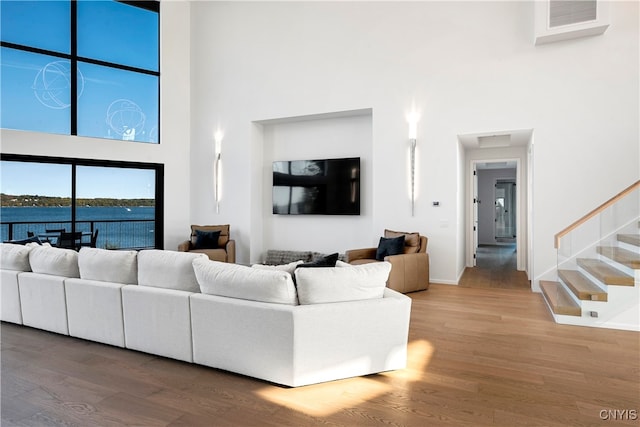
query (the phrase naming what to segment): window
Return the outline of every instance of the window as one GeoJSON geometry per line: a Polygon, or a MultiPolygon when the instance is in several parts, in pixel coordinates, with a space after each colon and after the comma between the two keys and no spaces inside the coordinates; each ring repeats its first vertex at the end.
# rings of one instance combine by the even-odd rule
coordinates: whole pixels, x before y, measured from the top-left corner
{"type": "Polygon", "coordinates": [[[25,239],[32,234],[47,240],[53,237],[47,230],[62,229],[68,232],[82,232],[85,243],[90,244],[92,235],[97,237],[94,247],[113,249],[163,248],[163,209],[162,196],[163,166],[158,164],[135,163],[8,155],[2,155],[0,163],[0,191],[2,199],[0,210],[1,225],[0,232],[2,241],[25,239]]]}
{"type": "Polygon", "coordinates": [[[99,1],[81,0],[77,1],[0,1],[1,70],[0,124],[4,128],[153,143],[159,143],[159,1],[99,1]]]}

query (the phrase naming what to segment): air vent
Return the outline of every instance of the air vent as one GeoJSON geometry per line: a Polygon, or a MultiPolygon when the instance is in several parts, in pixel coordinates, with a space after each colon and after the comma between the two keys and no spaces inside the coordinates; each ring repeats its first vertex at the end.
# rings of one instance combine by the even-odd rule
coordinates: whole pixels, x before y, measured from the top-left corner
{"type": "Polygon", "coordinates": [[[478,137],[478,146],[481,148],[490,148],[507,147],[511,145],[511,137],[510,133],[505,135],[500,135],[482,136],[478,137]]]}
{"type": "Polygon", "coordinates": [[[550,0],[549,5],[549,27],[552,28],[569,25],[593,21],[597,18],[597,0],[550,0]]]}
{"type": "Polygon", "coordinates": [[[609,5],[607,0],[548,0],[534,2],[535,18],[535,45],[603,34],[609,26],[609,5]]]}

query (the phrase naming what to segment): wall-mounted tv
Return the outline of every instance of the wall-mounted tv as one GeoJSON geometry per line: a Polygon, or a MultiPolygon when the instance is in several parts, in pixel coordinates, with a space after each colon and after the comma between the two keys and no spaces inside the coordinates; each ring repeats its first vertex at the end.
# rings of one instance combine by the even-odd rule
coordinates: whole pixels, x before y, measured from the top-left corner
{"type": "Polygon", "coordinates": [[[360,157],[350,158],[311,160],[277,161],[273,162],[273,214],[294,215],[304,214],[317,215],[360,215],[360,157]]]}

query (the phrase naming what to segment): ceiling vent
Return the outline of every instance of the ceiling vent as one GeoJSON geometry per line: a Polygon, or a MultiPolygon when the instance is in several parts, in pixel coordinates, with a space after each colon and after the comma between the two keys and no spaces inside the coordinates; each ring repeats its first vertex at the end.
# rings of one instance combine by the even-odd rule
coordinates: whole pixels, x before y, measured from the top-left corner
{"type": "Polygon", "coordinates": [[[481,148],[490,148],[509,147],[511,144],[511,135],[507,134],[505,135],[501,135],[479,136],[478,139],[478,146],[481,148]]]}
{"type": "Polygon", "coordinates": [[[549,0],[549,27],[554,28],[569,25],[595,21],[597,17],[597,0],[549,0]]]}
{"type": "Polygon", "coordinates": [[[535,12],[535,45],[588,36],[603,34],[609,26],[609,15],[608,4],[606,0],[547,0],[534,2],[535,12]]]}

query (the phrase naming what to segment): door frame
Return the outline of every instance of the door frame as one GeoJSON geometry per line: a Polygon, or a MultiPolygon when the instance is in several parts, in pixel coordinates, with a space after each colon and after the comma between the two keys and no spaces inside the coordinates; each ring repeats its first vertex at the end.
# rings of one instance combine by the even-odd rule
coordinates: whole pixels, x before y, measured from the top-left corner
{"type": "Polygon", "coordinates": [[[477,174],[473,174],[477,169],[477,164],[504,162],[509,161],[511,162],[516,161],[516,208],[517,212],[516,219],[516,230],[521,230],[516,235],[516,269],[519,271],[526,271],[527,259],[527,249],[525,246],[526,239],[522,232],[529,229],[525,225],[525,220],[524,215],[528,215],[528,208],[522,208],[522,190],[523,180],[522,171],[521,158],[492,158],[490,159],[473,159],[469,161],[468,178],[468,184],[470,189],[467,204],[471,211],[466,225],[467,233],[471,238],[471,243],[467,252],[466,267],[474,267],[476,263],[477,241],[477,193],[477,174]]]}

